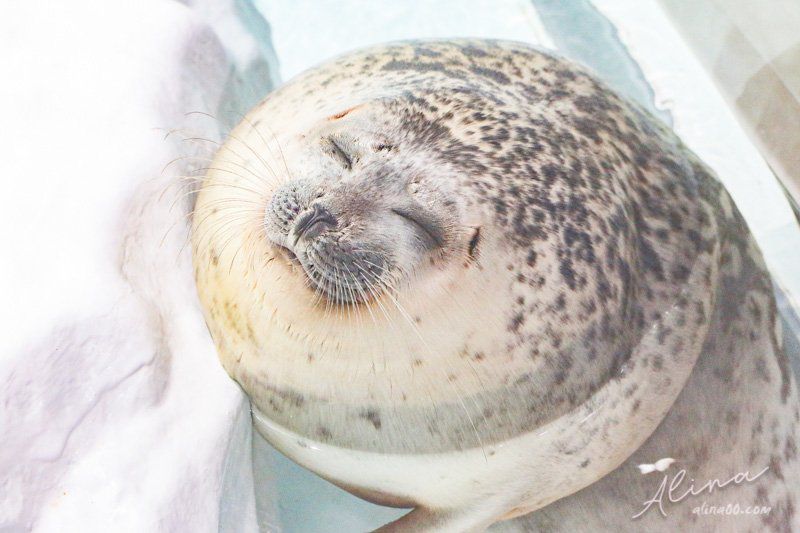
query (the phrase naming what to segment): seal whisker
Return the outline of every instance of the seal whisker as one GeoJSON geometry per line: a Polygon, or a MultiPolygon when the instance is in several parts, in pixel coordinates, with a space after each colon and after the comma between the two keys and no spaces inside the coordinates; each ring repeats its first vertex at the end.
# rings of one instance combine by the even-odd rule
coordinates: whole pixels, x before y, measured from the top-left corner
{"type": "MultiPolygon", "coordinates": [[[[187,191],[182,191],[185,188],[194,184],[188,183],[179,188],[179,192],[170,204],[170,211],[174,208],[178,201],[187,199],[197,192],[193,190],[187,191]]],[[[238,196],[238,197],[232,196],[228,198],[241,199],[242,202],[250,202],[255,203],[256,201],[252,198],[238,196]]],[[[255,195],[257,191],[248,191],[248,188],[237,187],[232,187],[247,192],[251,192],[255,195]]],[[[213,185],[217,187],[227,188],[224,183],[214,183],[213,185]]],[[[262,196],[262,199],[257,203],[261,204],[265,203],[262,196]]]]}
{"type": "MultiPolygon", "coordinates": [[[[346,264],[344,266],[349,276],[351,277],[353,284],[358,292],[362,301],[364,302],[368,302],[368,298],[364,291],[364,289],[355,276],[346,264]]],[[[374,325],[378,325],[377,324],[374,314],[372,312],[371,306],[367,304],[366,307],[369,314],[372,320],[374,325]]],[[[357,266],[357,262],[353,264],[357,266]]]]}
{"type": "MultiPolygon", "coordinates": [[[[272,148],[262,134],[258,127],[244,113],[237,112],[236,115],[238,115],[241,121],[247,123],[250,127],[252,131],[256,133],[271,156],[273,156],[272,148]]],[[[280,143],[276,136],[266,124],[265,126],[270,132],[278,147],[280,155],[283,161],[284,167],[289,178],[293,179],[284,155],[280,146],[280,143]]],[[[218,121],[220,120],[208,113],[198,111],[193,113],[202,114],[218,121]]]]}
{"type": "MultiPolygon", "coordinates": [[[[287,162],[278,138],[268,125],[265,124],[265,126],[272,136],[278,149],[283,165],[288,177],[293,180],[294,178],[292,175],[287,162]]],[[[257,126],[250,121],[245,116],[245,120],[249,123],[251,127],[258,135],[271,154],[271,149],[269,144],[264,138],[257,126]]]]}
{"type": "Polygon", "coordinates": [[[254,219],[253,213],[257,211],[250,210],[246,211],[236,207],[232,206],[227,208],[223,207],[218,211],[229,210],[233,213],[225,213],[225,217],[213,222],[209,224],[204,234],[198,235],[198,242],[209,241],[213,241],[226,228],[231,224],[254,219]]]}
{"type": "Polygon", "coordinates": [[[334,303],[336,304],[337,318],[341,321],[345,312],[349,313],[349,310],[345,304],[346,299],[344,296],[344,288],[341,282],[338,266],[334,266],[334,275],[333,280],[335,287],[334,303]]]}
{"type": "MultiPolygon", "coordinates": [[[[405,320],[422,343],[428,353],[429,356],[435,356],[435,352],[431,348],[420,332],[413,320],[393,294],[390,289],[385,292],[405,320]]],[[[444,381],[449,384],[456,394],[458,400],[469,423],[470,424],[484,456],[484,460],[488,463],[488,457],[479,432],[471,415],[470,414],[460,390],[455,384],[449,380],[444,381]]],[[[448,365],[452,368],[448,360],[448,365]]]]}
{"type": "MultiPolygon", "coordinates": [[[[343,273],[343,283],[347,289],[349,296],[348,308],[350,309],[355,317],[358,331],[362,329],[360,309],[357,305],[359,299],[353,286],[350,282],[347,274],[343,273]]],[[[342,264],[344,268],[348,265],[342,264]]],[[[349,275],[349,269],[347,271],[349,275]]]]}
{"type": "MultiPolygon", "coordinates": [[[[258,181],[250,183],[257,186],[264,183],[265,177],[260,175],[255,172],[248,166],[232,160],[193,155],[183,155],[175,158],[169,162],[162,168],[161,172],[162,176],[166,170],[172,165],[180,161],[190,160],[195,161],[200,161],[208,163],[219,163],[231,165],[246,171],[258,181]]],[[[209,180],[209,175],[179,175],[174,177],[180,180],[190,180],[196,184],[202,183],[209,180]]],[[[207,170],[208,166],[205,169],[201,168],[192,169],[191,172],[197,172],[207,170]]],[[[243,176],[237,175],[243,179],[247,179],[243,176]]]]}
{"type": "MultiPolygon", "coordinates": [[[[226,224],[230,223],[230,219],[224,219],[210,223],[205,227],[203,232],[192,235],[188,235],[178,252],[178,256],[182,255],[183,249],[188,245],[189,239],[194,240],[198,248],[205,247],[209,247],[219,229],[224,228],[226,224]]],[[[237,208],[235,204],[230,207],[224,207],[217,209],[220,213],[231,209],[235,210],[235,214],[240,214],[241,208],[237,208]]],[[[203,221],[215,214],[214,209],[209,209],[207,213],[202,217],[203,221]]],[[[237,220],[240,218],[251,218],[253,215],[243,215],[237,216],[237,220]]],[[[196,225],[198,220],[193,220],[196,225]]],[[[252,213],[256,211],[248,211],[248,213],[252,213]]]]}
{"type": "Polygon", "coordinates": [[[283,151],[278,138],[268,125],[264,124],[264,125],[271,134],[277,146],[285,169],[290,179],[293,179],[287,162],[283,151]]]}
{"type": "MultiPolygon", "coordinates": [[[[235,229],[248,226],[247,222],[252,220],[252,216],[248,214],[241,214],[237,212],[233,215],[219,221],[214,224],[209,225],[208,230],[208,237],[207,241],[209,244],[217,240],[227,232],[231,232],[231,237],[226,241],[226,245],[237,233],[235,229]]],[[[197,241],[198,243],[202,242],[206,235],[199,235],[197,241]]],[[[217,252],[221,255],[224,250],[224,247],[217,252]]]]}
{"type": "MultiPolygon", "coordinates": [[[[395,325],[387,310],[381,301],[378,295],[378,291],[373,287],[373,283],[369,278],[370,273],[363,269],[357,262],[355,266],[359,268],[365,276],[366,288],[372,295],[373,300],[377,305],[386,319],[386,322],[396,339],[398,329],[395,325]]],[[[385,370],[387,365],[385,352],[383,358],[383,365],[385,370]]],[[[376,373],[374,361],[373,360],[372,367],[373,374],[376,373]]],[[[413,365],[409,365],[412,369],[412,375],[413,373],[413,365]]],[[[407,345],[409,341],[405,341],[407,345]]]]}
{"type": "Polygon", "coordinates": [[[390,327],[394,328],[394,324],[393,321],[384,305],[383,305],[379,296],[380,291],[375,288],[373,283],[368,276],[374,276],[374,274],[365,269],[359,264],[355,262],[355,266],[365,275],[365,280],[367,284],[367,289],[372,295],[372,300],[378,305],[385,317],[390,327]]]}
{"type": "MultiPolygon", "coordinates": [[[[216,211],[213,209],[208,209],[208,205],[200,209],[195,209],[185,215],[184,218],[189,218],[193,219],[198,216],[205,219],[215,214],[221,209],[226,209],[226,206],[231,209],[236,209],[235,214],[239,215],[252,217],[255,221],[263,218],[263,211],[256,207],[248,208],[243,208],[239,207],[239,202],[234,200],[224,201],[220,201],[216,211]]],[[[220,220],[213,223],[215,227],[219,224],[223,224],[225,220],[220,220]]],[[[190,236],[186,235],[185,241],[188,242],[190,236]]],[[[211,226],[205,229],[207,233],[211,226]]],[[[180,221],[177,221],[172,225],[174,226],[180,221]]],[[[198,242],[202,241],[198,237],[198,242]]]]}
{"type": "MultiPolygon", "coordinates": [[[[248,149],[261,163],[267,171],[277,178],[277,175],[268,163],[263,158],[260,154],[241,139],[238,136],[234,135],[229,130],[228,138],[236,141],[241,145],[248,149]]],[[[219,122],[219,119],[211,114],[203,111],[194,111],[187,114],[187,116],[197,114],[208,117],[219,122]]],[[[246,160],[237,154],[243,162],[246,160]]],[[[227,147],[229,143],[226,143],[223,148],[227,147]]]]}
{"type": "MultiPolygon", "coordinates": [[[[188,137],[180,139],[184,142],[194,142],[199,141],[214,145],[218,147],[218,152],[226,150],[238,158],[243,164],[247,162],[247,159],[231,147],[226,144],[222,145],[218,142],[213,140],[201,137],[188,137]]],[[[219,159],[219,153],[212,159],[215,161],[231,163],[235,163],[228,159],[219,159]]],[[[267,184],[269,184],[265,177],[251,170],[251,173],[267,184]]],[[[269,167],[265,167],[265,170],[272,174],[272,178],[277,180],[278,176],[269,167]]]]}
{"type": "Polygon", "coordinates": [[[355,306],[356,299],[347,277],[341,269],[337,266],[337,275],[341,276],[341,283],[345,298],[343,304],[348,314],[348,321],[352,321],[352,314],[358,316],[355,306]]]}
{"type": "MultiPolygon", "coordinates": [[[[248,239],[245,237],[241,239],[240,245],[236,249],[231,258],[228,270],[228,276],[232,273],[235,262],[239,254],[242,250],[245,245],[242,243],[247,243],[248,239]]],[[[250,227],[247,233],[250,234],[254,231],[252,227],[250,227]]]]}
{"type": "MultiPolygon", "coordinates": [[[[177,204],[181,201],[185,200],[195,194],[194,190],[184,192],[179,192],[170,204],[167,212],[172,212],[177,204]]],[[[263,200],[259,201],[251,199],[239,197],[232,197],[228,200],[238,201],[244,203],[248,203],[256,205],[262,205],[265,203],[263,200]]],[[[191,216],[191,213],[195,210],[191,210],[183,216],[191,216]]],[[[214,184],[220,186],[222,184],[214,184]]]]}
{"type": "MultiPolygon", "coordinates": [[[[230,224],[230,236],[224,241],[223,246],[219,248],[218,253],[219,257],[223,255],[227,248],[234,240],[237,236],[241,236],[241,232],[236,230],[238,225],[239,229],[242,225],[234,224],[230,224]]],[[[220,236],[215,236],[213,240],[218,240],[216,239],[222,238],[222,233],[223,229],[220,229],[220,236]]]]}
{"type": "MultiPolygon", "coordinates": [[[[226,188],[235,188],[249,192],[261,197],[265,197],[265,191],[255,189],[239,184],[234,185],[230,184],[212,183],[205,186],[211,187],[218,186],[223,186],[226,188]]],[[[212,170],[232,174],[239,177],[246,179],[242,176],[236,172],[232,170],[219,167],[206,167],[197,170],[200,171],[205,171],[212,170]]]]}
{"type": "MultiPolygon", "coordinates": [[[[279,183],[282,181],[277,173],[256,150],[251,147],[246,143],[237,137],[231,135],[231,138],[235,140],[247,148],[251,152],[255,155],[257,159],[261,162],[264,167],[279,183]]],[[[240,156],[238,156],[244,161],[247,161],[240,156]]],[[[291,178],[287,176],[288,179],[292,179],[291,178]]]]}

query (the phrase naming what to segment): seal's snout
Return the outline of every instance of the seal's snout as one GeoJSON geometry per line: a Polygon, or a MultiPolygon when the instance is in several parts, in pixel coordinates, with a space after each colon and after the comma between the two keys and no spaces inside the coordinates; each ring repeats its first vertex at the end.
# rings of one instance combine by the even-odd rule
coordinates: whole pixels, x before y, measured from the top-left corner
{"type": "Polygon", "coordinates": [[[319,204],[314,204],[309,211],[301,216],[296,222],[293,229],[294,245],[302,238],[309,241],[329,230],[336,228],[338,223],[336,218],[329,209],[319,204]]]}
{"type": "Polygon", "coordinates": [[[385,257],[386,251],[375,244],[375,240],[347,230],[352,227],[353,213],[364,211],[364,205],[351,197],[349,204],[345,199],[350,195],[337,188],[323,189],[319,184],[309,180],[296,180],[281,186],[276,190],[265,211],[265,222],[266,235],[276,251],[289,259],[291,263],[301,267],[304,272],[307,286],[319,297],[325,297],[328,302],[343,305],[365,303],[378,296],[391,281],[388,273],[391,267],[389,258],[385,257]]]}
{"type": "Polygon", "coordinates": [[[269,237],[277,244],[281,245],[285,245],[285,239],[294,224],[294,221],[303,210],[304,199],[303,188],[294,183],[290,183],[283,186],[276,191],[273,196],[266,211],[265,223],[269,237]]]}

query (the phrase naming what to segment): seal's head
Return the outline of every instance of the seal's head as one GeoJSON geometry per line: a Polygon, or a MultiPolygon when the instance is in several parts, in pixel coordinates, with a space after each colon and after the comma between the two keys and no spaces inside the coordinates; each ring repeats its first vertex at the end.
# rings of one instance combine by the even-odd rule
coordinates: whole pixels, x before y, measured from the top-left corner
{"type": "Polygon", "coordinates": [[[397,136],[380,101],[345,110],[327,118],[300,138],[304,144],[303,158],[312,163],[301,176],[290,176],[271,193],[264,220],[267,237],[272,246],[300,267],[309,288],[316,292],[318,305],[350,305],[367,302],[381,295],[386,290],[397,290],[436,263],[444,261],[456,253],[463,228],[455,192],[447,187],[449,181],[429,165],[425,168],[420,154],[409,153],[397,154],[397,136]],[[383,133],[375,132],[380,125],[383,133]]]}
{"type": "Polygon", "coordinates": [[[432,451],[476,447],[534,429],[570,410],[619,372],[643,326],[636,235],[628,214],[627,175],[599,158],[600,129],[592,121],[599,111],[623,113],[618,100],[595,95],[604,89],[579,70],[517,44],[460,42],[389,46],[347,55],[301,75],[270,95],[235,128],[215,158],[199,192],[194,217],[194,258],[199,291],[223,364],[262,412],[299,432],[359,449],[432,451]],[[377,425],[361,417],[361,411],[380,413],[390,408],[377,425]],[[582,94],[587,103],[577,106],[569,97],[582,94]],[[292,405],[302,396],[303,409],[292,405]],[[528,84],[536,75],[542,84],[528,84]]]}

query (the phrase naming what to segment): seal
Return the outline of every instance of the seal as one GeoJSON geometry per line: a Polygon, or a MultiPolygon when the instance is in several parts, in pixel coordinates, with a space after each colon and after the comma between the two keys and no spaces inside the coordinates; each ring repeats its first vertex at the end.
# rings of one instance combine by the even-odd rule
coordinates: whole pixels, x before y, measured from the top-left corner
{"type": "Polygon", "coordinates": [[[298,76],[260,102],[231,133],[208,170],[197,196],[192,235],[197,289],[223,366],[251,398],[255,427],[281,452],[337,485],[377,503],[414,508],[385,531],[479,531],[505,519],[504,527],[569,531],[606,529],[667,530],[714,527],[782,531],[800,526],[795,512],[800,481],[797,389],[782,345],[770,278],[742,217],[716,177],[665,127],[635,104],[625,101],[576,64],[522,44],[501,41],[461,40],[389,44],[348,54],[298,76]],[[683,468],[695,484],[750,471],[748,480],[703,493],[703,503],[769,506],[770,513],[715,517],[711,527],[683,499],[663,499],[667,508],[634,516],[659,487],[659,479],[636,465],[657,462],[658,468],[683,468]]]}

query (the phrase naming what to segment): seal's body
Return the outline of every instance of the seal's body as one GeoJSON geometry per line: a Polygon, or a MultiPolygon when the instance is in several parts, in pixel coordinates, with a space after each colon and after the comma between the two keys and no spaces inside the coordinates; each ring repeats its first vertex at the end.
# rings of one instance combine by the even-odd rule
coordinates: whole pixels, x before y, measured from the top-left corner
{"type": "Polygon", "coordinates": [[[198,290],[224,367],[251,397],[257,429],[279,449],[332,482],[375,502],[416,508],[386,529],[468,531],[538,511],[498,526],[573,531],[610,527],[654,530],[687,527],[787,528],[798,523],[793,511],[800,478],[796,456],[799,412],[795,383],[782,348],[770,282],[758,250],[729,196],[704,165],[651,116],[620,98],[577,66],[521,44],[491,41],[396,43],[344,56],[292,80],[251,111],[218,153],[199,192],[194,216],[193,241],[198,290]],[[656,493],[664,473],[641,475],[635,465],[674,457],[673,471],[686,470],[685,488],[747,472],[761,477],[674,504],[664,495],[665,518],[656,508],[631,520],[656,493]],[[769,514],[703,517],[690,512],[700,503],[772,506],[769,514]]]}

